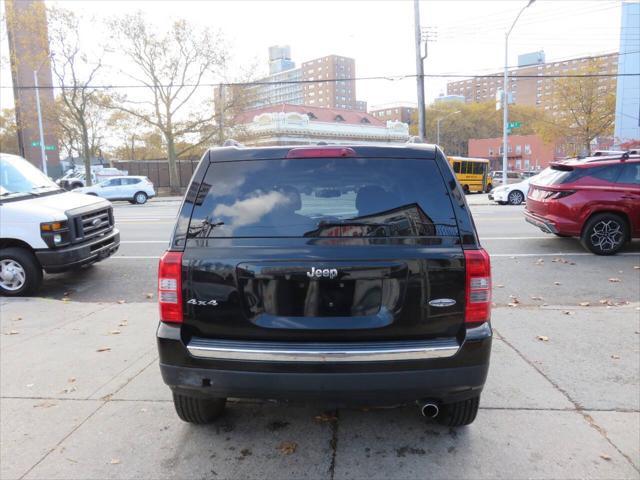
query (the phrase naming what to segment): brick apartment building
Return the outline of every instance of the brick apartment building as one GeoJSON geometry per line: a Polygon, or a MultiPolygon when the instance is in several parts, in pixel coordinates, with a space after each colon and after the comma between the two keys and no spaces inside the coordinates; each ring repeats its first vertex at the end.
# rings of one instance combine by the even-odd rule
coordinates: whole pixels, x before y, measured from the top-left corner
{"type": "MultiPolygon", "coordinates": [[[[599,56],[583,57],[553,62],[544,62],[544,52],[536,52],[537,55],[528,54],[519,56],[519,66],[509,71],[510,84],[509,89],[513,96],[513,102],[520,105],[530,105],[548,110],[553,108],[554,82],[556,78],[544,76],[567,74],[583,72],[594,66],[598,68],[598,73],[605,74],[617,74],[618,68],[618,52],[599,56]]],[[[488,77],[475,77],[470,79],[451,82],[447,83],[447,95],[462,95],[467,103],[494,101],[497,93],[503,86],[502,72],[497,72],[488,77]]],[[[603,91],[616,93],[616,76],[599,78],[603,91]]]]}
{"type": "Polygon", "coordinates": [[[385,122],[390,120],[395,121],[399,121],[411,125],[417,122],[417,116],[418,110],[415,105],[406,103],[395,103],[384,105],[372,106],[368,112],[376,118],[385,122]]]}
{"type": "MultiPolygon", "coordinates": [[[[297,68],[291,59],[289,47],[270,47],[270,75],[254,81],[252,85],[224,87],[224,103],[240,105],[239,111],[252,110],[275,104],[304,105],[325,108],[338,108],[347,110],[366,111],[366,102],[356,100],[356,84],[354,79],[356,75],[356,66],[353,58],[336,55],[330,55],[304,62],[297,68]],[[336,81],[321,81],[325,79],[336,79],[336,81]]],[[[221,97],[218,88],[215,88],[216,110],[221,97]]]]}
{"type": "MultiPolygon", "coordinates": [[[[508,170],[515,171],[537,171],[546,168],[557,156],[557,146],[552,143],[546,143],[537,135],[510,135],[508,141],[507,157],[508,161],[508,170]]],[[[490,159],[490,169],[494,171],[502,169],[502,137],[483,139],[468,139],[468,157],[485,158],[490,159]]]]}

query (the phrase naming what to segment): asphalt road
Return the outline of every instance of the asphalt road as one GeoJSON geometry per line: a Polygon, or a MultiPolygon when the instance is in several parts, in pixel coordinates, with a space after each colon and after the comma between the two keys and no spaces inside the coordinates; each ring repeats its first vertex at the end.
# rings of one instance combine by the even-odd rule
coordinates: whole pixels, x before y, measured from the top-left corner
{"type": "MultiPolygon", "coordinates": [[[[595,302],[606,299],[617,303],[640,298],[640,285],[634,281],[634,265],[640,264],[640,242],[634,242],[626,247],[622,253],[612,257],[599,257],[586,252],[576,239],[560,238],[542,232],[524,221],[523,206],[473,205],[484,197],[472,196],[469,201],[482,243],[491,255],[495,288],[494,301],[499,306],[511,303],[515,295],[522,304],[570,305],[584,301],[595,302]],[[619,278],[621,282],[610,282],[609,278],[619,278]]],[[[81,271],[55,275],[46,275],[42,296],[58,300],[66,294],[75,301],[104,302],[123,300],[130,302],[145,301],[153,302],[156,298],[146,298],[156,290],[156,272],[158,258],[167,246],[179,205],[178,201],[154,201],[142,206],[118,202],[114,204],[116,223],[121,232],[121,246],[119,252],[113,257],[81,271]]]]}

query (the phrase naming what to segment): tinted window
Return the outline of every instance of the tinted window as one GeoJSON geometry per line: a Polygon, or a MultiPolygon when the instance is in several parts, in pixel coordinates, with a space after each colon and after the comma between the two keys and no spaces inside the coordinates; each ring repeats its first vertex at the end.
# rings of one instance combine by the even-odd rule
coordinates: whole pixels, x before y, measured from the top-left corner
{"type": "Polygon", "coordinates": [[[198,197],[189,230],[189,236],[226,237],[272,237],[293,236],[297,237],[424,236],[457,236],[457,229],[451,204],[443,179],[434,161],[421,159],[360,159],[311,159],[248,161],[228,163],[213,163],[209,167],[198,197]]]}
{"type": "Polygon", "coordinates": [[[620,176],[617,178],[617,183],[631,184],[640,185],[640,163],[628,163],[623,166],[620,176]]]}
{"type": "Polygon", "coordinates": [[[122,180],[120,179],[110,179],[107,185],[110,186],[118,186],[122,184],[122,180]]]}
{"type": "Polygon", "coordinates": [[[620,172],[620,165],[611,165],[609,166],[605,166],[588,169],[586,177],[588,176],[609,182],[614,182],[620,172]]]}
{"type": "Polygon", "coordinates": [[[136,184],[140,182],[140,179],[136,178],[126,178],[128,179],[123,179],[123,183],[129,185],[131,185],[136,184]]]}

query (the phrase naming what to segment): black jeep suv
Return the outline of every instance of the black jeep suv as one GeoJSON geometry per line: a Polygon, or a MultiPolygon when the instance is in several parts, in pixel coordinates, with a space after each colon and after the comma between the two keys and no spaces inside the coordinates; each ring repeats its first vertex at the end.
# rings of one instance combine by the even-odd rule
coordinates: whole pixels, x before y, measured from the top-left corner
{"type": "Polygon", "coordinates": [[[208,423],[221,414],[227,397],[324,399],[330,402],[390,404],[417,401],[423,414],[453,427],[473,422],[488,369],[492,334],[490,325],[491,281],[489,257],[481,246],[463,193],[442,151],[433,145],[395,146],[220,148],[208,150],[197,167],[182,205],[169,249],[161,258],[159,268],[160,323],[156,334],[163,380],[171,387],[178,416],[187,422],[208,423]]]}

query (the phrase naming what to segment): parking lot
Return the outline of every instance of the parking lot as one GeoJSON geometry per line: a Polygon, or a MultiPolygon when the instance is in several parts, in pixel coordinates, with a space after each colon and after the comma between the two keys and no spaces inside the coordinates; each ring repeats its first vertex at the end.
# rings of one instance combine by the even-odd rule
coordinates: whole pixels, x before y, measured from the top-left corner
{"type": "Polygon", "coordinates": [[[587,253],[577,240],[546,235],[524,221],[521,207],[490,205],[483,194],[468,197],[483,245],[491,255],[494,286],[494,340],[490,373],[475,423],[467,428],[449,429],[427,422],[412,405],[389,408],[333,408],[318,404],[246,401],[231,402],[224,417],[212,426],[195,427],[181,422],[175,414],[170,394],[160,378],[154,336],[157,320],[155,298],[157,260],[168,243],[179,201],[158,199],[141,207],[117,202],[114,212],[122,243],[116,256],[80,272],[46,276],[40,298],[0,299],[1,478],[463,478],[640,478],[640,243],[634,242],[614,257],[600,257],[587,253]]]}

